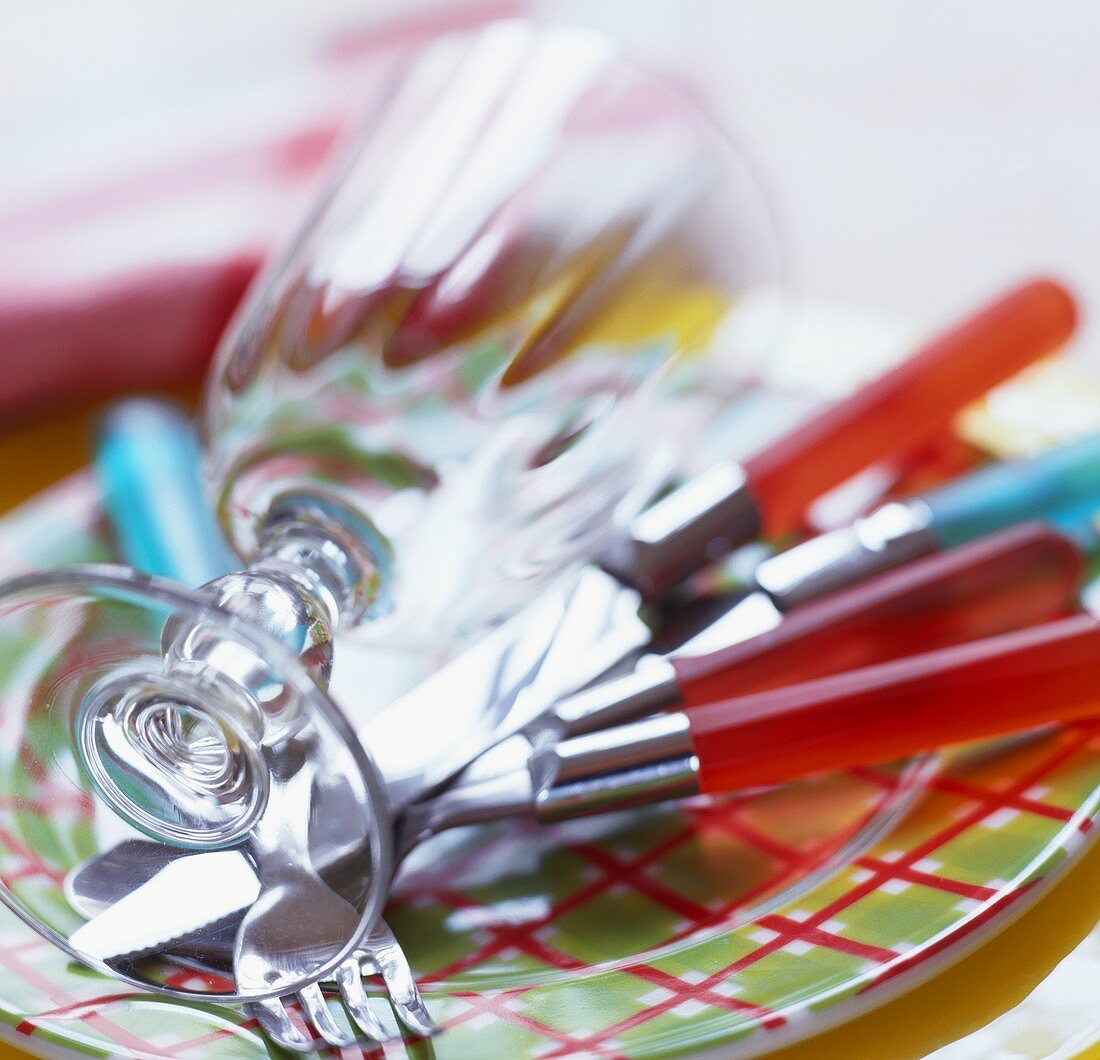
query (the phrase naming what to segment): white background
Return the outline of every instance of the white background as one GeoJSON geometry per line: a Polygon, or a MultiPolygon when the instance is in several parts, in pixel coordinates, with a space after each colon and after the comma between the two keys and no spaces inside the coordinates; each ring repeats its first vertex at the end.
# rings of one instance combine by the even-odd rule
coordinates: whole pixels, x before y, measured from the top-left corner
{"type": "MultiPolygon", "coordinates": [[[[800,292],[924,323],[941,318],[1026,273],[1046,269],[1073,281],[1089,307],[1100,302],[1100,6],[1089,0],[923,0],[535,0],[535,10],[608,28],[658,63],[686,68],[703,82],[742,143],[757,157],[784,224],[792,282],[800,292]]],[[[0,11],[4,59],[0,67],[0,210],[122,171],[149,158],[172,157],[203,137],[230,136],[245,123],[277,123],[279,110],[294,111],[301,71],[335,26],[366,23],[421,4],[334,0],[159,4],[136,0],[9,0],[0,11]]],[[[1100,347],[1100,327],[1087,326],[1079,348],[1100,347]]]]}

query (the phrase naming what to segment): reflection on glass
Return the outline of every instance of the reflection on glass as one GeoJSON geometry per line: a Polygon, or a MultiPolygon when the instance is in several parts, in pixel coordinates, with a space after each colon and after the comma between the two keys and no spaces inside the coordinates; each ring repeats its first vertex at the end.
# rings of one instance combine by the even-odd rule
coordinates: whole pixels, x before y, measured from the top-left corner
{"type": "Polygon", "coordinates": [[[221,351],[209,390],[206,425],[223,521],[242,555],[252,556],[271,498],[304,483],[333,485],[370,519],[385,576],[371,631],[398,643],[470,630],[509,611],[562,568],[597,551],[613,526],[648,500],[682,440],[660,429],[676,372],[709,351],[736,302],[749,288],[775,279],[771,229],[743,164],[685,91],[626,64],[603,36],[516,21],[442,40],[418,55],[398,77],[295,246],[259,287],[221,351]]]}
{"type": "Polygon", "coordinates": [[[390,870],[373,771],[341,715],[283,647],[242,621],[208,608],[189,593],[110,567],[84,567],[9,580],[0,592],[0,718],[0,901],[72,956],[96,969],[152,989],[228,995],[258,993],[262,987],[237,981],[223,957],[224,937],[195,930],[205,925],[203,879],[211,852],[236,858],[253,883],[238,912],[268,909],[275,886],[259,864],[253,873],[241,839],[255,841],[258,830],[294,829],[303,837],[297,863],[280,858],[281,874],[352,856],[362,870],[341,894],[350,918],[343,936],[321,939],[312,955],[317,965],[335,962],[365,924],[377,919],[390,870]],[[184,849],[197,854],[180,862],[195,869],[191,886],[164,900],[129,907],[122,925],[91,932],[86,920],[137,888],[184,849]],[[70,890],[73,870],[103,857],[107,898],[100,903],[70,890]],[[272,791],[289,776],[302,778],[293,809],[278,806],[272,791]],[[163,850],[165,858],[151,869],[127,849],[163,850]],[[217,973],[193,977],[189,960],[217,973]],[[147,955],[150,938],[160,940],[160,952],[147,955]]]}

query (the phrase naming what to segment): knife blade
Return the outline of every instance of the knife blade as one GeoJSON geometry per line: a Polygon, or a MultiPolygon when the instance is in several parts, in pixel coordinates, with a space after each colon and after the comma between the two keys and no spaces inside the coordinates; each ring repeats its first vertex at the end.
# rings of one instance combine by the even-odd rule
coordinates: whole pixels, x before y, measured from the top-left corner
{"type": "MultiPolygon", "coordinates": [[[[259,880],[250,863],[238,850],[185,854],[168,862],[146,881],[106,906],[72,934],[69,941],[74,950],[104,962],[169,949],[174,943],[246,909],[256,901],[260,890],[259,880]]],[[[74,876],[67,882],[69,891],[78,890],[79,878],[74,876]]]]}
{"type": "MultiPolygon", "coordinates": [[[[584,567],[553,592],[547,593],[359,727],[359,738],[370,751],[383,776],[393,814],[461,770],[472,759],[546,712],[554,702],[596,679],[648,643],[653,632],[641,616],[641,595],[598,567],[584,567]]],[[[332,682],[336,701],[352,702],[359,682],[367,677],[346,652],[332,682]]]]}

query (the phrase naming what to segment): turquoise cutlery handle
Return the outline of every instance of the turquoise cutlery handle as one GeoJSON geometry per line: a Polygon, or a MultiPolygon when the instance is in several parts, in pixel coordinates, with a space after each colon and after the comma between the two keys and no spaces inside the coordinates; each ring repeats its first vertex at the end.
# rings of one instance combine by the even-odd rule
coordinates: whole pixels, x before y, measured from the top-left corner
{"type": "Polygon", "coordinates": [[[1100,508],[1100,433],[1029,459],[991,465],[925,495],[923,499],[931,513],[931,529],[942,546],[951,547],[1022,521],[1040,518],[1067,530],[1085,525],[1100,508]]]}
{"type": "Polygon", "coordinates": [[[101,484],[105,505],[114,525],[123,559],[142,572],[167,577],[191,586],[200,585],[237,567],[219,530],[204,490],[201,474],[201,453],[191,421],[183,411],[168,403],[147,399],[123,401],[110,409],[101,422],[97,439],[95,466],[101,484]]]}

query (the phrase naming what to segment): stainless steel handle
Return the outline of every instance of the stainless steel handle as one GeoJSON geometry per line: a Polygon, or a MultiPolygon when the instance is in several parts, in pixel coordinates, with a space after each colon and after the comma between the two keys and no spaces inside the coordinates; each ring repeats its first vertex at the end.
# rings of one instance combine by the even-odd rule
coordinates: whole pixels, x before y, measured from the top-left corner
{"type": "Polygon", "coordinates": [[[754,580],[784,612],[912,560],[939,550],[939,543],[931,527],[931,513],[923,502],[915,500],[903,503],[889,503],[847,527],[819,535],[761,562],[754,573],[754,580]]]}

